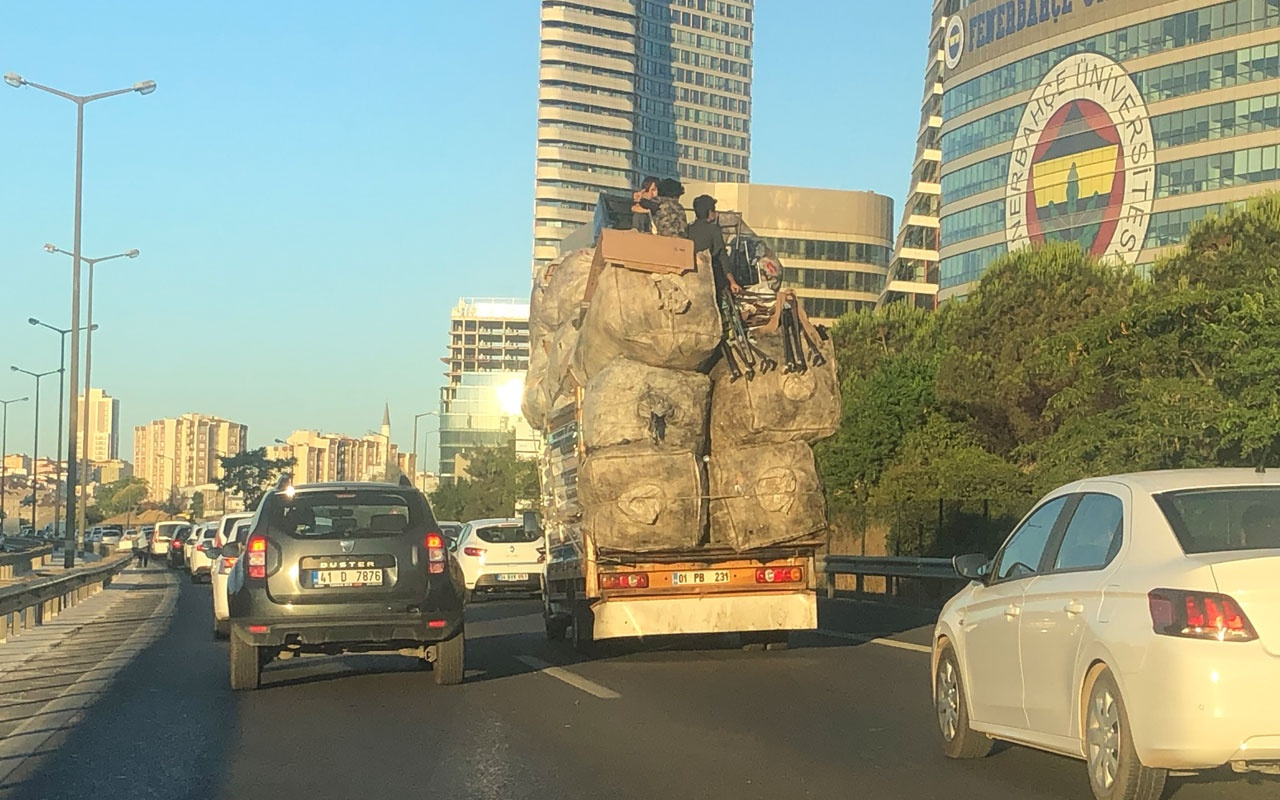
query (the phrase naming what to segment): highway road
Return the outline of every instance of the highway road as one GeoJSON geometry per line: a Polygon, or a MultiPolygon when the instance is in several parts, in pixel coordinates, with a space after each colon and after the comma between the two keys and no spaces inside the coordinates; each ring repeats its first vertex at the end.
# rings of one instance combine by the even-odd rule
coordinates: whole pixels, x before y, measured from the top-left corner
{"type": "MultiPolygon", "coordinates": [[[[299,659],[270,665],[261,691],[233,695],[227,684],[226,644],[212,641],[209,586],[192,586],[155,568],[144,574],[131,570],[114,607],[41,656],[43,667],[0,679],[0,709],[9,704],[13,726],[42,719],[40,694],[13,681],[28,680],[77,653],[111,652],[119,671],[94,683],[60,681],[61,691],[93,698],[77,721],[46,725],[48,739],[34,755],[0,753],[0,797],[17,800],[64,798],[270,798],[274,800],[435,797],[491,799],[642,798],[1019,798],[1023,800],[1085,800],[1091,796],[1081,763],[1016,747],[1004,748],[983,762],[949,763],[940,752],[928,695],[927,629],[908,614],[840,601],[823,608],[824,626],[847,632],[845,636],[803,635],[788,652],[745,652],[720,639],[634,648],[587,663],[564,645],[545,642],[537,601],[510,600],[476,604],[468,611],[468,677],[461,687],[437,687],[414,659],[374,656],[299,659]],[[888,641],[861,641],[889,631],[888,641]]],[[[1166,797],[1175,800],[1273,800],[1280,796],[1280,781],[1240,778],[1227,773],[1173,780],[1166,797]]],[[[92,667],[93,656],[79,658],[81,670],[92,667]]]]}

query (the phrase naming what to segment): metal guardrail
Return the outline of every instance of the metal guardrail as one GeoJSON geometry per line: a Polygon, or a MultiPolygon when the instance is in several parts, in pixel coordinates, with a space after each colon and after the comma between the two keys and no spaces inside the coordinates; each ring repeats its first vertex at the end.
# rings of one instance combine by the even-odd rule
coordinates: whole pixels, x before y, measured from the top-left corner
{"type": "Polygon", "coordinates": [[[102,590],[121,571],[133,560],[130,554],[122,554],[118,557],[92,565],[81,567],[62,575],[36,579],[0,589],[0,642],[31,628],[41,625],[55,617],[64,610],[73,606],[102,590]]]}
{"type": "Polygon", "coordinates": [[[963,584],[967,580],[957,575],[950,558],[885,557],[830,554],[823,559],[819,569],[827,575],[827,597],[836,597],[836,575],[851,575],[855,577],[855,593],[859,596],[865,594],[865,577],[881,577],[886,579],[886,595],[891,598],[898,596],[898,580],[906,579],[963,584]]]}
{"type": "Polygon", "coordinates": [[[15,552],[0,553],[0,580],[7,580],[30,571],[33,571],[46,562],[53,552],[53,548],[50,544],[28,548],[15,552]]]}

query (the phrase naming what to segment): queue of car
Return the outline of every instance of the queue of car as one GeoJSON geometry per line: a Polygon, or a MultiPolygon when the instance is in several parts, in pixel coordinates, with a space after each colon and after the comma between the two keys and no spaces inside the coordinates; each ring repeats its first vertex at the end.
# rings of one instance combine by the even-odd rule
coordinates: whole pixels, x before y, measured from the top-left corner
{"type": "MultiPolygon", "coordinates": [[[[944,752],[950,758],[983,758],[1000,740],[1082,759],[1097,800],[1149,800],[1159,797],[1168,775],[1230,766],[1235,771],[1280,773],[1280,696],[1269,683],[1280,667],[1280,473],[1227,468],[1127,474],[1078,481],[1051,491],[1022,519],[993,558],[977,554],[955,557],[954,568],[971,582],[944,605],[933,634],[931,695],[944,752]]],[[[159,523],[152,547],[166,554],[184,540],[189,548],[181,557],[193,579],[206,574],[213,586],[214,636],[230,639],[229,670],[233,689],[256,689],[269,661],[302,655],[384,651],[416,655],[432,667],[438,684],[460,683],[464,665],[464,605],[496,593],[542,593],[546,553],[541,534],[514,517],[455,523],[436,521],[424,496],[410,486],[391,484],[322,484],[294,486],[285,481],[265,496],[256,511],[226,515],[214,524],[159,523]]]]}

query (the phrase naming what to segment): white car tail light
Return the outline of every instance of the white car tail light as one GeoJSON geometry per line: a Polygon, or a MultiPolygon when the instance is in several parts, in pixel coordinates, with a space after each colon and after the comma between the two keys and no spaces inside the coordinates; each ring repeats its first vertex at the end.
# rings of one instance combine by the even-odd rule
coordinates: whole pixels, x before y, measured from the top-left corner
{"type": "Polygon", "coordinates": [[[1149,606],[1154,631],[1161,635],[1199,639],[1238,642],[1254,641],[1258,638],[1256,631],[1236,601],[1227,595],[1162,588],[1149,592],[1149,606]]]}

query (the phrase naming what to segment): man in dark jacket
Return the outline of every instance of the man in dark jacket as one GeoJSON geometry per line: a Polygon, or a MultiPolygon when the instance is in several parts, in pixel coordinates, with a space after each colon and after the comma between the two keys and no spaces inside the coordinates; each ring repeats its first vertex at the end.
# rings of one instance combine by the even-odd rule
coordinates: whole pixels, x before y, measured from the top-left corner
{"type": "Polygon", "coordinates": [[[642,181],[640,189],[633,193],[632,220],[632,229],[647,233],[652,232],[652,213],[658,209],[658,178],[649,175],[642,181]]]}
{"type": "Polygon", "coordinates": [[[695,221],[688,226],[687,237],[693,241],[695,253],[709,251],[711,256],[712,271],[718,295],[727,290],[735,294],[740,294],[742,289],[731,272],[726,243],[721,229],[716,219],[716,200],[708,195],[701,195],[693,200],[695,221]]]}

